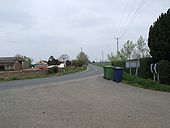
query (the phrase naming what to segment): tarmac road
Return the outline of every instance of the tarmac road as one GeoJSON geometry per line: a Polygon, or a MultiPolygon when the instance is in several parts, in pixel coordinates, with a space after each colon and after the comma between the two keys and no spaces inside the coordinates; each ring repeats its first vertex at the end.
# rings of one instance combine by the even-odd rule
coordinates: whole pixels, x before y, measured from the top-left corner
{"type": "Polygon", "coordinates": [[[122,84],[123,83],[117,83],[103,79],[101,73],[101,68],[91,66],[88,71],[76,75],[74,74],[65,76],[61,76],[61,78],[53,78],[39,79],[40,83],[35,80],[29,80],[23,81],[23,86],[21,81],[16,81],[12,85],[12,82],[1,83],[0,100],[0,128],[170,128],[170,93],[161,92],[143,89],[122,84]],[[31,83],[33,85],[28,85],[31,83]],[[13,85],[14,87],[10,87],[13,85]]]}
{"type": "Polygon", "coordinates": [[[95,75],[102,74],[103,71],[101,67],[99,67],[89,64],[91,65],[89,65],[87,70],[82,72],[70,74],[61,76],[58,76],[43,78],[32,79],[24,80],[9,81],[5,82],[0,82],[0,91],[5,90],[3,89],[19,88],[27,86],[34,86],[32,87],[37,86],[42,86],[46,84],[47,84],[51,83],[50,84],[64,81],[68,80],[72,80],[74,79],[87,77],[95,75]]]}

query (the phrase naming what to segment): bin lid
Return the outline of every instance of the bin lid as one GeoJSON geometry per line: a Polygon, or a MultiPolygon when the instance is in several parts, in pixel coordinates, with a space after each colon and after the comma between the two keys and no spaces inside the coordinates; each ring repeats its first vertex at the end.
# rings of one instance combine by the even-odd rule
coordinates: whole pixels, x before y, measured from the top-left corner
{"type": "Polygon", "coordinates": [[[113,68],[113,66],[108,66],[110,65],[106,66],[102,66],[105,68],[113,68]]]}
{"type": "Polygon", "coordinates": [[[123,69],[123,67],[113,67],[113,69],[123,69]]]}

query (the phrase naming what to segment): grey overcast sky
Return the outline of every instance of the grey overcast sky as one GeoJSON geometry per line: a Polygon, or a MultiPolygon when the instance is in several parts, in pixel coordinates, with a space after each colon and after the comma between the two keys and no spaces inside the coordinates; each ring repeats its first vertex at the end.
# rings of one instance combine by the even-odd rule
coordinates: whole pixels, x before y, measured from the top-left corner
{"type": "Polygon", "coordinates": [[[62,54],[68,54],[72,60],[74,59],[80,51],[80,47],[82,46],[84,52],[88,55],[91,60],[100,60],[102,50],[104,53],[104,58],[106,59],[108,53],[112,52],[116,53],[116,41],[113,37],[120,37],[119,43],[121,48],[124,43],[128,40],[132,40],[134,44],[141,34],[145,39],[147,39],[149,28],[161,13],[165,13],[170,7],[170,0],[0,0],[0,56],[13,56],[19,53],[20,54],[31,57],[36,61],[43,59],[47,60],[51,54],[52,55],[57,58],[62,54]],[[139,6],[141,2],[143,5],[139,6]],[[137,12],[137,16],[136,17],[135,12],[137,12]]]}

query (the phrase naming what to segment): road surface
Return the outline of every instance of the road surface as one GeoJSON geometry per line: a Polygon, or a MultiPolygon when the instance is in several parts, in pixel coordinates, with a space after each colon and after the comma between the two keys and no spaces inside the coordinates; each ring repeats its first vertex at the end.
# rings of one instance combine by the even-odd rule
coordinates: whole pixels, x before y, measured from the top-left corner
{"type": "Polygon", "coordinates": [[[89,65],[87,70],[82,72],[70,74],[62,76],[57,76],[56,78],[56,76],[44,78],[31,79],[25,80],[18,80],[14,81],[2,82],[0,84],[0,91],[5,89],[18,88],[24,87],[27,86],[43,86],[43,85],[51,83],[51,84],[64,81],[71,80],[75,79],[82,78],[89,76],[97,75],[98,74],[102,74],[103,71],[101,67],[98,67],[93,65],[89,65]]]}
{"type": "Polygon", "coordinates": [[[80,73],[69,75],[42,79],[17,81],[1,83],[0,86],[0,128],[170,128],[170,93],[161,92],[143,89],[122,84],[123,83],[116,83],[112,81],[104,80],[101,73],[101,68],[90,66],[88,71],[80,73]]]}

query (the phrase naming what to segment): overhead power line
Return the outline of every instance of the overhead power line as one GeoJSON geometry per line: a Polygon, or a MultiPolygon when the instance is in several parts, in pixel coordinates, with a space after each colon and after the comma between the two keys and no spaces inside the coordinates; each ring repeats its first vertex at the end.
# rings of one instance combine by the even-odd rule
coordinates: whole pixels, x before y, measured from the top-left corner
{"type": "MultiPolygon", "coordinates": [[[[125,15],[126,14],[126,10],[124,11],[124,14],[122,15],[122,18],[120,23],[121,25],[119,26],[119,30],[117,34],[118,36],[120,35],[123,26],[126,26],[127,23],[129,19],[129,17],[133,10],[133,9],[135,7],[135,4],[136,4],[137,0],[134,0],[132,5],[127,15],[125,15]],[[123,21],[123,17],[125,20],[124,20],[124,25],[122,24],[123,23],[122,21],[123,21]],[[124,17],[124,16],[126,16],[124,17]]],[[[128,0],[125,8],[127,9],[128,8],[128,2],[130,1],[128,0]]]]}
{"type": "Polygon", "coordinates": [[[123,13],[119,24],[118,27],[117,34],[116,32],[117,36],[118,36],[120,32],[122,25],[123,19],[126,13],[126,9],[127,10],[129,4],[129,0],[127,0],[126,4],[125,5],[123,13]]]}
{"type": "Polygon", "coordinates": [[[123,38],[121,37],[125,36],[126,33],[128,29],[128,25],[129,27],[131,23],[132,24],[135,20],[135,19],[139,13],[144,4],[144,2],[146,1],[142,0],[134,14],[129,22],[125,27],[125,28],[120,37],[123,38]]]}

